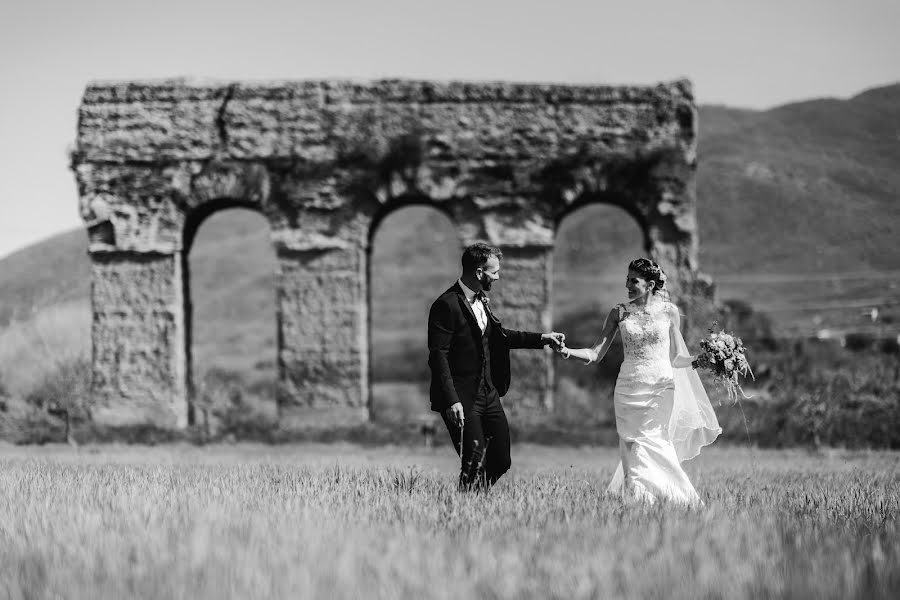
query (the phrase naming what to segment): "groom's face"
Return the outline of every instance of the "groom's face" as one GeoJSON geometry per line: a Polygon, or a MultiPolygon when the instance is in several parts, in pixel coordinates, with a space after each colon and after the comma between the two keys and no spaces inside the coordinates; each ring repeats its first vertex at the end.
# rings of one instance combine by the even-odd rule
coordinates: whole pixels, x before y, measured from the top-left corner
{"type": "Polygon", "coordinates": [[[490,256],[483,267],[479,269],[478,278],[483,290],[487,291],[491,291],[491,285],[500,278],[500,263],[498,258],[494,256],[490,256]]]}

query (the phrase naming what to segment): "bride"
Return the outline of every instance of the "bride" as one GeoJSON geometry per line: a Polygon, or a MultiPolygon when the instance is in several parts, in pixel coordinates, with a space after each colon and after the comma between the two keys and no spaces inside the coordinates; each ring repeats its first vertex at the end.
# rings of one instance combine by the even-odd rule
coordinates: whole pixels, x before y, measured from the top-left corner
{"type": "Polygon", "coordinates": [[[664,289],[666,276],[656,262],[640,257],[629,264],[626,285],[629,301],[613,308],[607,316],[598,342],[591,348],[570,349],[562,346],[559,350],[564,358],[575,357],[588,363],[600,361],[608,350],[617,331],[621,333],[625,357],[617,379],[614,394],[614,405],[621,461],[607,490],[629,501],[654,502],[664,500],[690,505],[703,504],[680,463],[695,457],[703,446],[711,444],[722,431],[699,377],[690,367],[698,366],[696,357],[690,356],[680,331],[680,317],[677,307],[664,299],[669,293],[664,289]]]}

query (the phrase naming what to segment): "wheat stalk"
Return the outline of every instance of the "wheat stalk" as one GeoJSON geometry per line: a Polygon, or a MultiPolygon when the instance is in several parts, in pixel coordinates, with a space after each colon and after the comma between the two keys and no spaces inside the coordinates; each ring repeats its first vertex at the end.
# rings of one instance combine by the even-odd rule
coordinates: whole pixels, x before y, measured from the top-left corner
{"type": "Polygon", "coordinates": [[[461,476],[465,472],[464,453],[464,420],[459,423],[460,432],[459,441],[459,450],[460,460],[461,476]]]}

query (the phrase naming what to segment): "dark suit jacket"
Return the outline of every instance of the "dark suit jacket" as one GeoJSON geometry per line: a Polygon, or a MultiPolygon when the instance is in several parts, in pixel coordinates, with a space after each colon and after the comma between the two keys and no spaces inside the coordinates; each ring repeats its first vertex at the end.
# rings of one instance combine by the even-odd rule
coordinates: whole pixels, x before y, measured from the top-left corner
{"type": "MultiPolygon", "coordinates": [[[[461,402],[467,412],[472,408],[479,385],[482,372],[482,333],[474,313],[458,282],[434,301],[430,310],[428,322],[428,332],[429,364],[431,372],[430,400],[432,410],[442,412],[457,402],[461,402]]],[[[509,350],[517,348],[542,348],[541,334],[505,329],[488,307],[487,314],[492,323],[490,345],[490,361],[492,381],[500,396],[505,395],[510,385],[510,371],[509,350]]]]}

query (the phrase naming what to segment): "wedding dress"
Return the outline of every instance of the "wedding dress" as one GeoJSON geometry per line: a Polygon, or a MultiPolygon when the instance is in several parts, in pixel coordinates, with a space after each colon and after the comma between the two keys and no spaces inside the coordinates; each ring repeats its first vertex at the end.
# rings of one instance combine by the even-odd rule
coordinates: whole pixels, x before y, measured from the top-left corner
{"type": "Polygon", "coordinates": [[[614,404],[621,460],[607,491],[619,495],[627,501],[642,501],[651,503],[662,500],[691,505],[702,503],[680,463],[697,455],[701,447],[711,443],[722,432],[699,377],[690,366],[691,359],[679,329],[680,319],[676,306],[667,302],[654,302],[641,309],[619,305],[619,331],[622,337],[625,357],[618,376],[614,393],[614,404]]]}

